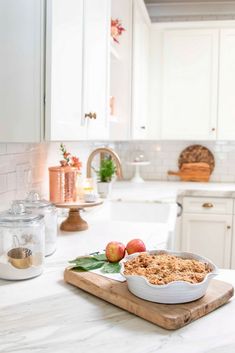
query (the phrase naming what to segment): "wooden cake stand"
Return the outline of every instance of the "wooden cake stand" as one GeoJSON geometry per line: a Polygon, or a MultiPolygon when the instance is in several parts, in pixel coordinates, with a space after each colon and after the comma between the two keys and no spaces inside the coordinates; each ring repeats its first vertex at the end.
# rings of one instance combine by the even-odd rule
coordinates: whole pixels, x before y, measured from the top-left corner
{"type": "Polygon", "coordinates": [[[69,214],[66,220],[61,223],[60,228],[63,231],[71,232],[74,231],[83,231],[88,229],[88,223],[84,220],[82,218],[80,214],[80,211],[85,208],[88,208],[97,206],[102,204],[104,202],[103,201],[99,199],[95,202],[90,202],[90,203],[82,201],[73,202],[69,203],[58,203],[54,205],[59,208],[69,208],[69,214]]]}

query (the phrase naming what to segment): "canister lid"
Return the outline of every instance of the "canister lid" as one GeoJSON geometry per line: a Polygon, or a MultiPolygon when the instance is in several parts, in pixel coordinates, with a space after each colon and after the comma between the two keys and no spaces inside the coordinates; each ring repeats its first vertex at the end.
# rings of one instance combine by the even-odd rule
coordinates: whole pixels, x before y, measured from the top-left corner
{"type": "Polygon", "coordinates": [[[42,199],[41,198],[39,193],[35,191],[30,191],[26,199],[22,201],[22,202],[26,208],[45,208],[54,207],[54,205],[50,202],[46,200],[42,199]]]}
{"type": "Polygon", "coordinates": [[[25,207],[23,203],[18,201],[14,201],[12,204],[11,209],[7,211],[0,213],[0,222],[1,224],[6,223],[10,223],[14,222],[14,223],[18,222],[20,223],[25,222],[29,223],[32,222],[36,222],[42,220],[44,216],[42,215],[36,215],[29,212],[26,212],[25,207]]]}

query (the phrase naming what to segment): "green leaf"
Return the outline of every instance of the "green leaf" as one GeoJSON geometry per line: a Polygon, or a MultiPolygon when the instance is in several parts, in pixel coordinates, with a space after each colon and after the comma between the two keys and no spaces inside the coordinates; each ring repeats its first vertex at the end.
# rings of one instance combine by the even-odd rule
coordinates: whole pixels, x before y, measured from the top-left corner
{"type": "Polygon", "coordinates": [[[71,264],[78,263],[82,262],[80,263],[86,263],[87,261],[87,263],[91,261],[94,261],[91,256],[79,256],[81,257],[77,257],[77,258],[68,262],[71,264]]]}
{"type": "Polygon", "coordinates": [[[99,261],[95,259],[92,257],[81,257],[69,262],[70,263],[74,264],[74,269],[83,270],[88,271],[100,268],[103,266],[104,262],[105,261],[99,261]]]}
{"type": "Polygon", "coordinates": [[[94,255],[91,257],[98,261],[107,261],[107,258],[105,253],[101,254],[94,255]]]}
{"type": "Polygon", "coordinates": [[[70,268],[71,271],[80,272],[88,272],[86,270],[78,268],[79,267],[74,267],[70,268]]]}
{"type": "Polygon", "coordinates": [[[107,273],[119,273],[121,268],[121,266],[118,262],[114,263],[106,262],[103,266],[101,270],[102,272],[107,273]]]}
{"type": "Polygon", "coordinates": [[[92,256],[80,257],[68,262],[74,265],[71,269],[71,270],[78,271],[89,271],[101,268],[101,271],[105,273],[119,273],[121,267],[118,262],[114,263],[110,263],[107,259],[105,253],[101,254],[97,254],[92,256]]]}

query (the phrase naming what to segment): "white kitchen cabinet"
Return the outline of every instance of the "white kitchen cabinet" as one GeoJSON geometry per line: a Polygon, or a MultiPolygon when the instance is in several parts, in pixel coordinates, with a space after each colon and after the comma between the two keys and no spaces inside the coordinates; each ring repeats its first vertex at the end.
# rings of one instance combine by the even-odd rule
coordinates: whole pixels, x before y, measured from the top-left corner
{"type": "Polygon", "coordinates": [[[182,235],[182,250],[192,252],[206,257],[212,260],[219,268],[230,268],[231,247],[232,241],[232,215],[222,215],[212,214],[208,215],[198,214],[183,214],[182,235]]]}
{"type": "Polygon", "coordinates": [[[86,126],[85,122],[82,118],[83,106],[82,108],[83,75],[83,0],[47,0],[47,34],[46,67],[46,140],[73,140],[86,138],[86,126]]]}
{"type": "Polygon", "coordinates": [[[47,0],[47,49],[46,72],[46,140],[65,140],[98,139],[107,137],[108,82],[109,62],[110,18],[110,9],[109,0],[47,0]]]}
{"type": "Polygon", "coordinates": [[[235,74],[235,29],[222,29],[220,35],[220,59],[219,82],[218,119],[218,139],[223,140],[235,140],[235,74]]]}
{"type": "Polygon", "coordinates": [[[43,137],[43,113],[44,105],[43,101],[44,77],[43,71],[44,57],[43,47],[44,45],[44,0],[0,0],[0,72],[0,142],[40,142],[43,137]]]}
{"type": "Polygon", "coordinates": [[[235,269],[235,200],[233,200],[233,220],[232,235],[232,239],[231,256],[231,269],[235,269]]]}
{"type": "Polygon", "coordinates": [[[162,101],[161,126],[161,137],[164,139],[182,139],[187,140],[191,139],[212,140],[216,139],[217,105],[218,46],[219,29],[169,29],[164,31],[163,38],[163,56],[162,60],[163,64],[162,101]]]}
{"type": "Polygon", "coordinates": [[[83,90],[84,97],[83,99],[84,105],[83,120],[87,115],[88,119],[87,139],[103,139],[108,137],[108,119],[107,121],[109,106],[109,79],[110,35],[110,0],[84,0],[84,75],[83,79],[84,81],[83,90]],[[88,117],[90,113],[96,114],[92,119],[88,117]]]}
{"type": "Polygon", "coordinates": [[[149,95],[149,65],[150,43],[150,27],[151,23],[145,6],[142,0],[135,0],[133,3],[133,43],[132,66],[133,77],[132,82],[132,139],[143,139],[147,138],[149,126],[148,127],[149,107],[148,101],[149,95]]]}
{"type": "Polygon", "coordinates": [[[181,250],[196,253],[209,258],[218,266],[222,268],[230,268],[231,262],[232,233],[233,219],[233,200],[228,198],[190,197],[184,197],[182,202],[183,206],[183,212],[181,228],[181,250]]]}
{"type": "Polygon", "coordinates": [[[110,96],[114,97],[115,102],[114,107],[114,112],[110,119],[110,139],[118,140],[143,139],[148,138],[149,130],[148,117],[149,119],[149,106],[148,102],[149,96],[149,62],[150,40],[150,30],[151,22],[143,0],[112,0],[111,14],[113,19],[120,19],[125,30],[119,40],[120,44],[112,42],[111,47],[113,51],[111,55],[110,86],[110,96]]]}
{"type": "Polygon", "coordinates": [[[183,209],[188,213],[192,213],[213,214],[221,214],[232,215],[233,213],[233,200],[230,198],[225,198],[205,197],[184,197],[183,202],[183,209]]]}
{"type": "Polygon", "coordinates": [[[125,29],[119,39],[119,43],[114,42],[111,38],[110,67],[110,97],[113,97],[114,102],[112,112],[110,112],[109,121],[109,136],[111,140],[128,140],[131,136],[131,113],[132,91],[132,37],[133,31],[132,29],[133,15],[132,11],[133,7],[133,0],[111,0],[111,15],[112,19],[119,19],[125,29]]]}

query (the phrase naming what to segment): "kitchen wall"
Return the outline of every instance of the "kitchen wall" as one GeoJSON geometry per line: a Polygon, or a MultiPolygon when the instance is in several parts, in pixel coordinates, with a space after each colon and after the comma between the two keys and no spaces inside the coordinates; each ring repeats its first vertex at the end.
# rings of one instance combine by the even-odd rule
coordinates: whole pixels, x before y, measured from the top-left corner
{"type": "MultiPolygon", "coordinates": [[[[86,176],[86,163],[90,153],[96,148],[105,144],[101,142],[88,142],[84,141],[82,142],[67,142],[65,143],[67,151],[73,155],[78,156],[82,163],[82,172],[83,176],[86,176]]],[[[60,160],[61,160],[60,143],[49,143],[47,153],[46,167],[44,170],[45,181],[42,187],[42,191],[43,195],[48,195],[49,189],[48,190],[49,185],[48,180],[48,166],[58,165],[60,160]]],[[[97,167],[99,161],[98,157],[93,161],[93,166],[97,167]]],[[[113,143],[108,144],[111,148],[115,148],[113,143]]]]}
{"type": "Polygon", "coordinates": [[[216,164],[215,169],[211,177],[211,181],[218,182],[235,182],[235,142],[213,142],[169,141],[165,141],[163,142],[121,142],[116,144],[116,149],[122,161],[123,165],[124,178],[127,179],[131,178],[133,174],[133,167],[126,164],[127,161],[132,161],[134,156],[142,151],[151,163],[149,166],[142,167],[141,173],[144,179],[149,180],[178,180],[180,178],[166,175],[168,170],[172,170],[177,171],[178,169],[177,161],[180,154],[183,149],[191,144],[203,144],[211,150],[215,157],[216,164]]]}
{"type": "MultiPolygon", "coordinates": [[[[30,189],[34,189],[40,192],[42,195],[47,196],[48,190],[48,174],[47,165],[57,165],[60,159],[59,144],[55,143],[51,144],[22,144],[0,144],[0,210],[3,210],[9,207],[12,200],[17,199],[25,198],[30,189]]],[[[68,144],[68,148],[71,148],[72,153],[77,153],[84,161],[89,150],[86,144],[73,143],[75,144],[68,144]]]]}
{"type": "MultiPolygon", "coordinates": [[[[45,143],[41,144],[0,144],[0,210],[7,209],[10,205],[11,200],[24,198],[29,190],[34,189],[40,192],[44,197],[48,197],[48,166],[57,165],[60,159],[59,143],[45,143]]],[[[146,180],[178,180],[178,178],[166,175],[168,170],[178,170],[177,162],[179,154],[182,150],[193,142],[168,141],[158,142],[143,141],[139,142],[119,142],[106,144],[115,149],[118,153],[122,161],[124,178],[129,180],[133,174],[133,168],[125,163],[132,160],[139,153],[143,153],[151,163],[150,165],[142,168],[141,173],[146,180]]],[[[216,166],[210,181],[221,182],[235,182],[235,142],[201,142],[213,152],[216,162],[216,166]]],[[[102,142],[71,142],[66,144],[67,149],[73,154],[78,155],[83,163],[83,175],[85,175],[86,167],[86,163],[89,153],[98,146],[103,145],[102,142]]]]}
{"type": "MultiPolygon", "coordinates": [[[[0,211],[7,209],[10,205],[12,200],[25,198],[28,192],[33,189],[38,191],[43,197],[48,197],[48,166],[58,165],[61,158],[61,154],[59,148],[59,143],[26,144],[22,143],[17,143],[13,144],[0,144],[0,211]]],[[[86,163],[89,153],[101,143],[89,142],[71,142],[66,144],[67,150],[80,158],[83,163],[83,172],[85,176],[86,163]]]]}
{"type": "Polygon", "coordinates": [[[31,187],[41,191],[44,178],[44,162],[47,157],[47,144],[22,144],[0,144],[0,210],[6,209],[10,204],[11,200],[24,197],[31,187]]]}

